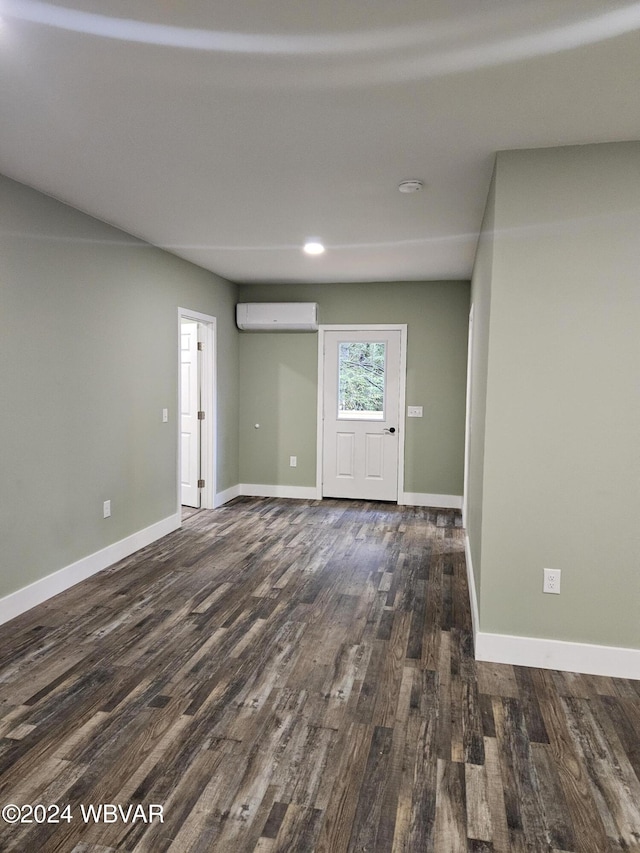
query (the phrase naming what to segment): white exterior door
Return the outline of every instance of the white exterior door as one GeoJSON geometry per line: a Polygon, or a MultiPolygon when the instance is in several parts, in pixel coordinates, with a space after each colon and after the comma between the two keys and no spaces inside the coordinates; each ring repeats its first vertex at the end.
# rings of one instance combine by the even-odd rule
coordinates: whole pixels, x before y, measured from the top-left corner
{"type": "Polygon", "coordinates": [[[399,329],[363,330],[326,331],[324,335],[323,380],[324,391],[323,408],[323,496],[375,500],[398,501],[400,402],[403,379],[401,372],[401,333],[399,329]]]}
{"type": "Polygon", "coordinates": [[[198,486],[198,480],[200,476],[200,422],[198,418],[199,400],[198,355],[198,324],[194,322],[183,322],[180,329],[181,335],[181,499],[182,505],[200,508],[200,492],[198,486]]]}

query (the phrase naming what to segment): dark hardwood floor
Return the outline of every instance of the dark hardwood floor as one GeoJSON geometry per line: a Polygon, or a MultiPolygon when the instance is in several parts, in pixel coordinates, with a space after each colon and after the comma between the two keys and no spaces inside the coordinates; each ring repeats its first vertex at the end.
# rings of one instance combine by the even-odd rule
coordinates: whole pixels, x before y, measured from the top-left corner
{"type": "Polygon", "coordinates": [[[114,851],[345,853],[395,851],[449,853],[549,851],[579,853],[640,850],[640,682],[474,662],[461,523],[458,512],[359,502],[238,499],[220,510],[195,512],[177,532],[0,628],[0,804],[69,804],[68,819],[57,823],[0,824],[1,851],[99,853],[114,851]],[[136,821],[84,822],[81,806],[108,804],[143,806],[136,821]],[[163,821],[148,822],[150,805],[163,807],[163,821]]]}

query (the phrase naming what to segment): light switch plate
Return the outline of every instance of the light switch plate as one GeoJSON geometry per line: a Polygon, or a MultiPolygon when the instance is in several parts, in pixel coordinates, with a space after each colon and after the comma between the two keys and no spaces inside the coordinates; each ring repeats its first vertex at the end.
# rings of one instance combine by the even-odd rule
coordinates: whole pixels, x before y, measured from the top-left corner
{"type": "Polygon", "coordinates": [[[407,415],[409,417],[419,417],[419,418],[423,417],[423,406],[408,406],[408,410],[407,415]]]}

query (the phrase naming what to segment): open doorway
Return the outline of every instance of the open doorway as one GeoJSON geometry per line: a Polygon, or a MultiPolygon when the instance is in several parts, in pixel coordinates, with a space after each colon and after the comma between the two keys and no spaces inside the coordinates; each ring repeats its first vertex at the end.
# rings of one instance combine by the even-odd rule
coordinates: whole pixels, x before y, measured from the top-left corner
{"type": "Polygon", "coordinates": [[[179,318],[178,449],[178,466],[177,475],[178,509],[183,518],[201,509],[212,509],[215,505],[215,491],[216,461],[215,457],[216,413],[215,367],[216,363],[216,317],[184,309],[179,309],[179,318]]]}
{"type": "Polygon", "coordinates": [[[198,345],[198,323],[182,317],[180,331],[180,350],[181,354],[180,371],[181,379],[180,402],[180,452],[181,456],[180,479],[181,504],[183,508],[199,509],[201,502],[199,482],[201,482],[201,411],[201,380],[200,351],[198,345]]]}

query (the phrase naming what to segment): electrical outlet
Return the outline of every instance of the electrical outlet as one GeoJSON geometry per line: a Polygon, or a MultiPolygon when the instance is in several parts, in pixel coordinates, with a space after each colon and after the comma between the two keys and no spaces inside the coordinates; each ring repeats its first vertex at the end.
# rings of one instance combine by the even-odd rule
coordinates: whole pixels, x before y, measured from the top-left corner
{"type": "Polygon", "coordinates": [[[297,467],[297,456],[290,456],[290,467],[297,467]]]}
{"type": "Polygon", "coordinates": [[[103,502],[103,518],[107,518],[111,516],[111,502],[112,501],[108,500],[103,502]]]}
{"type": "Polygon", "coordinates": [[[544,568],[543,572],[544,576],[543,589],[543,593],[549,593],[560,594],[561,578],[561,570],[559,570],[548,568],[544,568]]]}

